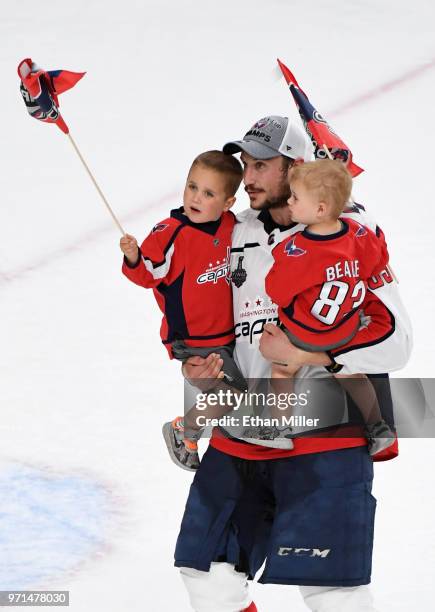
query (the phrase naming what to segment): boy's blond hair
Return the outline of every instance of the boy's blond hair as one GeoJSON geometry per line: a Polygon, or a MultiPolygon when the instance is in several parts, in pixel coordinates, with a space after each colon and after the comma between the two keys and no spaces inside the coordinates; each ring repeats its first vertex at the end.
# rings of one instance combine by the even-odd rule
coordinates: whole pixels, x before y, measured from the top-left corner
{"type": "Polygon", "coordinates": [[[328,160],[318,160],[297,165],[292,167],[289,172],[289,183],[300,181],[308,191],[314,191],[319,200],[325,202],[331,206],[331,214],[337,217],[341,214],[350,197],[352,188],[352,178],[342,161],[328,160]]]}
{"type": "Polygon", "coordinates": [[[198,164],[222,174],[226,181],[225,190],[227,197],[233,197],[237,191],[243,177],[243,170],[239,161],[231,155],[225,154],[221,151],[215,150],[202,153],[196,157],[192,163],[191,169],[198,164]]]}

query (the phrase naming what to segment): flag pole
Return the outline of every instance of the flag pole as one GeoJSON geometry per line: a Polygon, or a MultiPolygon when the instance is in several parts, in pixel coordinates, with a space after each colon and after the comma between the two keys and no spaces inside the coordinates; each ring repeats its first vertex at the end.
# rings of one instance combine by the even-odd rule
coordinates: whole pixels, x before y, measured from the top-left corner
{"type": "Polygon", "coordinates": [[[74,149],[87,172],[102,200],[113,220],[117,227],[120,231],[123,236],[125,235],[125,232],[119,221],[113,211],[102,191],[97,182],[81,153],[69,131],[68,130],[67,135],[74,149]]]}
{"type": "MultiPolygon", "coordinates": [[[[397,284],[399,284],[399,281],[392,268],[388,263],[386,267],[390,274],[397,284]]],[[[330,160],[334,160],[334,159],[326,144],[323,144],[323,148],[327,155],[330,160]]],[[[353,195],[351,195],[352,201],[354,201],[353,195]]]]}

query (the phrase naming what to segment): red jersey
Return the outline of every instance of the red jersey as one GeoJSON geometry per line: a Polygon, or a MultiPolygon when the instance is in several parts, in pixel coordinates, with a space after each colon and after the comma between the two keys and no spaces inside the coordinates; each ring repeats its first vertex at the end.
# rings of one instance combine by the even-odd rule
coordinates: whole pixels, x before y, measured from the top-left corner
{"type": "Polygon", "coordinates": [[[266,290],[271,299],[279,306],[279,318],[295,341],[308,350],[330,350],[348,342],[355,334],[360,325],[359,312],[365,298],[368,279],[383,270],[388,262],[388,253],[383,233],[379,228],[376,234],[366,227],[350,219],[342,220],[342,228],[339,232],[329,235],[314,234],[306,230],[299,232],[277,245],[273,251],[274,263],[266,278],[266,290]]]}
{"type": "Polygon", "coordinates": [[[234,215],[230,212],[225,212],[218,221],[203,223],[192,223],[181,208],[171,211],[170,217],[155,225],[151,232],[141,245],[140,250],[141,255],[136,264],[132,265],[124,258],[122,271],[131,281],[145,288],[152,288],[163,317],[160,333],[171,357],[170,345],[174,340],[181,339],[189,346],[203,347],[228,344],[234,340],[234,328],[231,290],[229,272],[231,237],[235,221],[234,215]]]}

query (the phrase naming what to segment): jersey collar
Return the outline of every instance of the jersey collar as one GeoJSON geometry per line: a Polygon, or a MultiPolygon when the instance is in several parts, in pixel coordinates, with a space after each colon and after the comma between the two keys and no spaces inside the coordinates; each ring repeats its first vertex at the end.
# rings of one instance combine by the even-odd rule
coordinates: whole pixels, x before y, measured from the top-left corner
{"type": "Polygon", "coordinates": [[[288,225],[281,225],[275,222],[272,217],[268,209],[264,209],[260,211],[260,212],[257,218],[259,221],[263,223],[265,232],[269,235],[273,230],[278,229],[283,232],[297,225],[296,223],[292,222],[288,225]]]}
{"type": "Polygon", "coordinates": [[[305,229],[302,231],[302,235],[306,238],[310,240],[320,241],[324,241],[333,240],[339,238],[344,235],[349,231],[349,226],[343,219],[339,219],[342,225],[342,229],[332,234],[326,235],[315,234],[305,229]]]}

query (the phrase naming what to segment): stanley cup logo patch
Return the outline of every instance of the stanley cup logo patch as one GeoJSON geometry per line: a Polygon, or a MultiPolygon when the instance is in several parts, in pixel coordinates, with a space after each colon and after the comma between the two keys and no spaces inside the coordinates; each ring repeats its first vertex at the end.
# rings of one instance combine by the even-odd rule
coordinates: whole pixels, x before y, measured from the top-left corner
{"type": "Polygon", "coordinates": [[[245,256],[239,256],[237,268],[233,271],[231,275],[231,279],[234,285],[239,289],[247,279],[247,274],[246,270],[242,267],[242,263],[245,256]]]}

